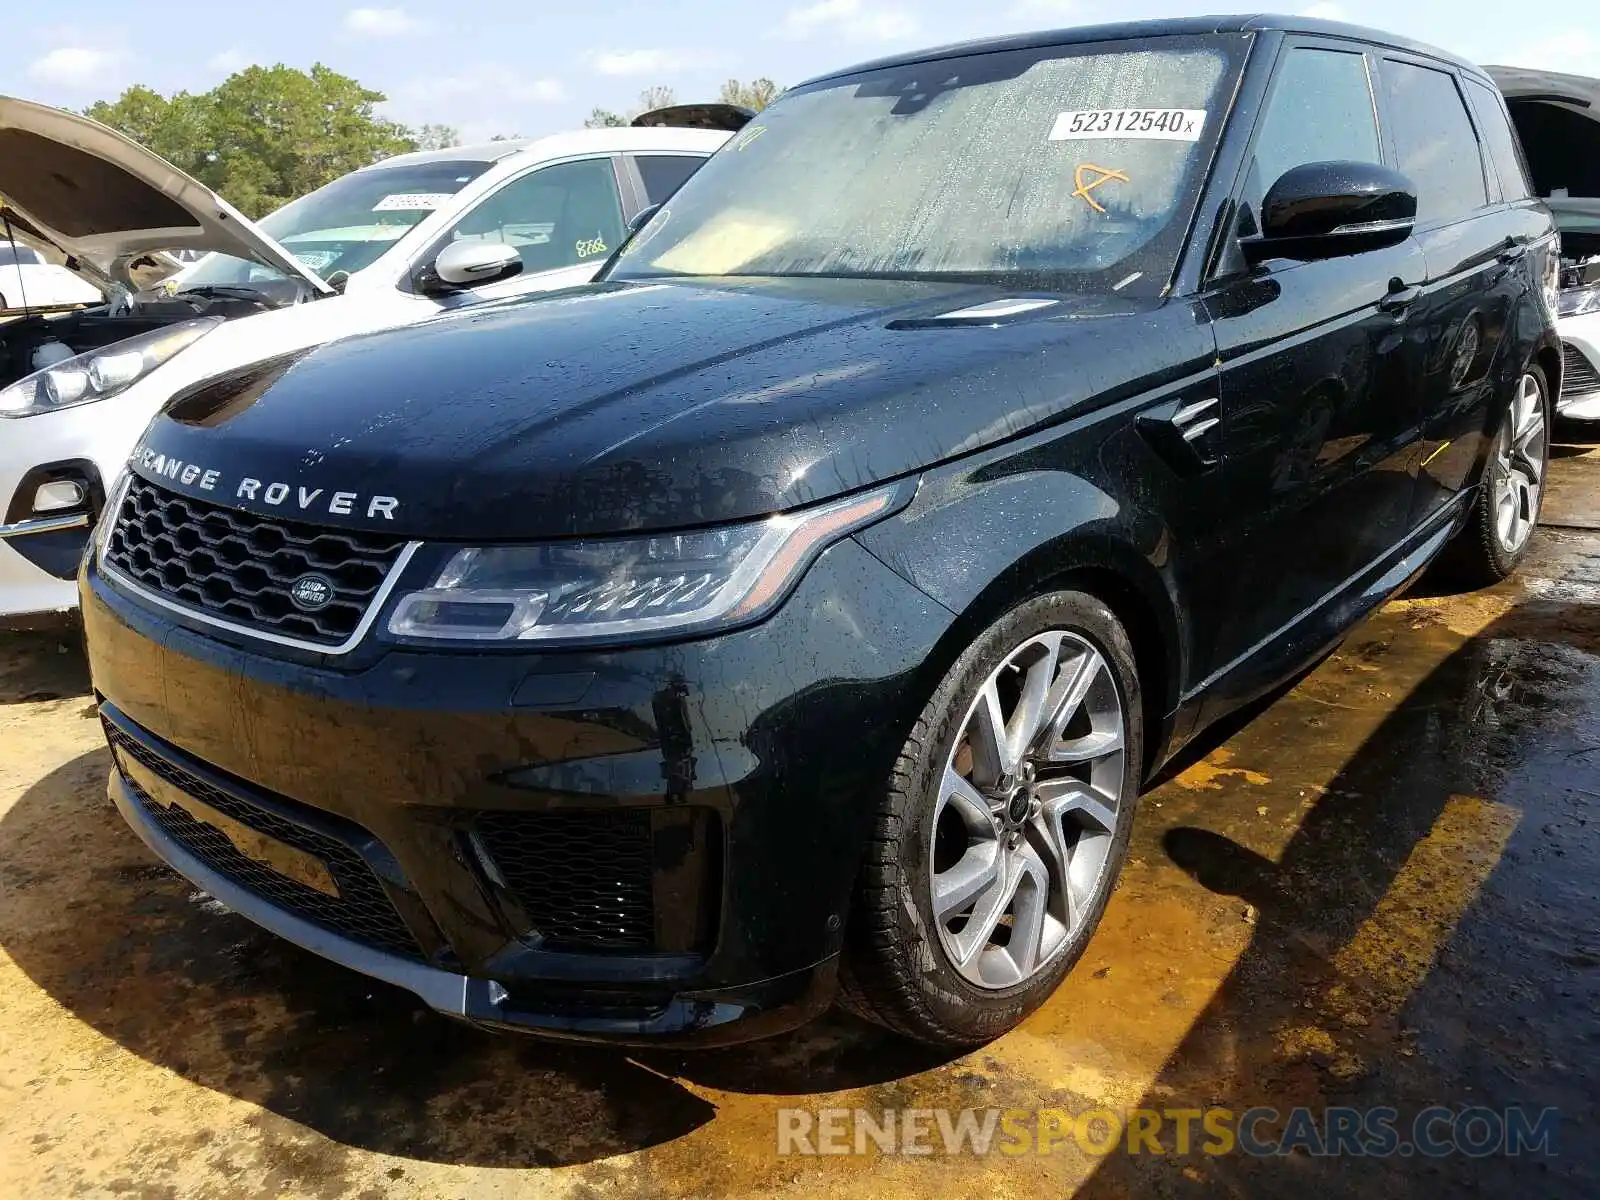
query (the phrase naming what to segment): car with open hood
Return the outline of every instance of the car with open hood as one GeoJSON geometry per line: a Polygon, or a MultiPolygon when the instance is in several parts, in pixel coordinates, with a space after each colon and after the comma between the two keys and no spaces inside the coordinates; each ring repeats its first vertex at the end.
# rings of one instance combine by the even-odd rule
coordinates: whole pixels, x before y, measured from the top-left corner
{"type": "Polygon", "coordinates": [[[1563,240],[1558,326],[1563,342],[1564,380],[1556,411],[1571,420],[1600,424],[1600,79],[1525,68],[1493,66],[1486,68],[1505,96],[1535,190],[1553,212],[1563,240]]]}
{"type": "Polygon", "coordinates": [[[72,576],[108,483],[151,418],[171,396],[203,379],[350,334],[414,323],[465,304],[576,285],[591,278],[640,211],[667,198],[748,114],[731,106],[696,106],[691,122],[584,131],[398,156],[345,176],[255,222],[150,151],[86,117],[15,99],[0,98],[0,222],[64,257],[66,266],[94,286],[96,303],[61,311],[18,289],[0,326],[0,626],[53,621],[77,605],[72,576]],[[140,269],[155,258],[170,266],[203,255],[151,288],[140,269]]]}
{"type": "Polygon", "coordinates": [[[150,424],[115,490],[79,578],[94,689],[113,753],[110,798],[154,852],[232,911],[460,1018],[560,1037],[710,1044],[791,1028],[837,999],[892,1030],[944,1047],[974,1046],[1011,1028],[1049,995],[1086,947],[1126,859],[1138,792],[1200,729],[1291,679],[1442,554],[1466,580],[1503,579],[1526,553],[1538,517],[1562,358],[1554,328],[1556,237],[1550,214],[1493,152],[1513,138],[1488,77],[1443,51],[1315,19],[1231,16],[1037,33],[905,55],[830,74],[785,92],[647,220],[594,284],[329,345],[187,391],[150,424]]]}

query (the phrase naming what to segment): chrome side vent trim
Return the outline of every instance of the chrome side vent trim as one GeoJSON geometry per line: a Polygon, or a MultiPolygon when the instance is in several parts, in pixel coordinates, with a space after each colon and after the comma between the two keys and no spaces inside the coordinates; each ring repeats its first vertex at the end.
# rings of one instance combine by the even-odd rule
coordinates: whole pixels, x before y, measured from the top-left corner
{"type": "Polygon", "coordinates": [[[1222,457],[1222,425],[1220,399],[1211,395],[1197,400],[1183,399],[1169,401],[1139,416],[1136,425],[1143,438],[1173,470],[1183,475],[1199,474],[1216,465],[1222,457]]]}

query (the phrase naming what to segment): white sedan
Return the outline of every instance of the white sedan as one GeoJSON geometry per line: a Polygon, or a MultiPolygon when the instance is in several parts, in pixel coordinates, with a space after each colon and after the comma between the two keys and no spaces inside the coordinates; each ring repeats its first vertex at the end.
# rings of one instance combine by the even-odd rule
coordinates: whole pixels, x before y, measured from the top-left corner
{"type": "Polygon", "coordinates": [[[76,608],[76,564],[105,494],[151,417],[181,390],[346,336],[416,322],[461,305],[578,285],[591,279],[641,215],[663,201],[749,118],[746,111],[712,104],[648,114],[631,126],[403,155],[349,174],[255,222],[153,153],[86,117],[0,97],[0,141],[29,153],[0,156],[1,214],[36,243],[53,245],[96,283],[106,302],[78,311],[28,316],[0,325],[0,628],[52,624],[76,608]],[[155,251],[210,253],[152,290],[136,292],[127,265],[155,251]]]}
{"type": "Polygon", "coordinates": [[[103,300],[100,290],[64,267],[48,262],[44,255],[28,245],[0,239],[0,317],[36,310],[98,304],[103,300]]]}

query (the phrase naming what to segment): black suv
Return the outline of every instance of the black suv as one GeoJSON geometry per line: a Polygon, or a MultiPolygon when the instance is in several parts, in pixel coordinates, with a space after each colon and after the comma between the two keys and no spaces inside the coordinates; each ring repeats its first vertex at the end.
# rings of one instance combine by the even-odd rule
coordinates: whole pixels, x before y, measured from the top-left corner
{"type": "Polygon", "coordinates": [[[1137,24],[1022,36],[888,59],[797,86],[751,124],[640,229],[596,285],[333,345],[180,396],[149,429],[108,507],[82,575],[83,608],[120,811],[157,854],[228,906],[292,940],[476,1022],[583,1039],[733,1041],[796,1025],[835,998],[910,1037],[958,1047],[995,1037],[1044,1000],[1085,948],[1123,863],[1140,786],[1201,727],[1300,672],[1446,549],[1466,577],[1492,581],[1515,567],[1537,518],[1560,355],[1552,318],[1556,258],[1551,217],[1531,195],[1500,96],[1478,69],[1436,51],[1344,25],[1233,18],[1137,24]]]}

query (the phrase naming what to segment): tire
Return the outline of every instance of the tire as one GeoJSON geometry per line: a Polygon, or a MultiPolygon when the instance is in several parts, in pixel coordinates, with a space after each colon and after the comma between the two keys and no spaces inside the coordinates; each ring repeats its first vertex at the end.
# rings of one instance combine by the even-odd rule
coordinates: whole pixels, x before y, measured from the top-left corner
{"type": "Polygon", "coordinates": [[[1536,525],[1547,481],[1553,412],[1548,384],[1541,368],[1534,362],[1526,366],[1491,447],[1489,459],[1467,522],[1451,543],[1448,566],[1456,581],[1468,588],[1488,587],[1510,576],[1526,554],[1536,525]],[[1536,404],[1528,403],[1536,390],[1536,404]],[[1515,513],[1508,526],[1507,513],[1515,513]]]}
{"type": "Polygon", "coordinates": [[[985,1043],[1014,1027],[1050,995],[1082,953],[1096,926],[1125,860],[1144,759],[1143,703],[1133,649],[1124,629],[1103,602],[1083,592],[1059,591],[1022,602],[981,633],[956,660],[919,714],[881,795],[852,906],[841,971],[841,1002],[850,1010],[911,1039],[943,1047],[966,1048],[985,1043]],[[1008,775],[997,760],[996,705],[1009,743],[1020,745],[1029,727],[1039,729],[1031,756],[998,750],[1015,767],[1008,775]],[[997,882],[961,901],[966,886],[992,868],[997,882]],[[1008,903],[992,936],[982,934],[999,897],[1008,903]],[[1027,716],[1053,712],[1059,719],[1031,722],[1027,716]],[[936,888],[944,922],[934,915],[936,888]]]}

